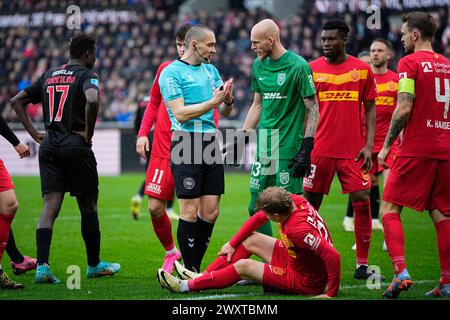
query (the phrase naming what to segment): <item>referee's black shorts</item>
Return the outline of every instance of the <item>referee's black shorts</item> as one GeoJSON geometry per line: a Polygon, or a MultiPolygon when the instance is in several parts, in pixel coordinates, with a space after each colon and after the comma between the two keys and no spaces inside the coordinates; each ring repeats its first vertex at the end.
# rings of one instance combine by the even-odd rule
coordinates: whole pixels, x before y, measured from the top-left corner
{"type": "Polygon", "coordinates": [[[176,194],[179,199],[192,199],[207,195],[220,195],[224,193],[224,172],[219,145],[217,139],[215,139],[215,134],[198,133],[174,132],[172,137],[171,154],[171,167],[175,183],[175,188],[176,194]]]}
{"type": "Polygon", "coordinates": [[[97,163],[92,149],[74,148],[62,148],[58,149],[48,148],[41,146],[39,149],[39,163],[41,182],[41,187],[42,195],[52,192],[70,192],[70,196],[80,196],[86,194],[98,193],[99,179],[98,181],[97,163]]]}

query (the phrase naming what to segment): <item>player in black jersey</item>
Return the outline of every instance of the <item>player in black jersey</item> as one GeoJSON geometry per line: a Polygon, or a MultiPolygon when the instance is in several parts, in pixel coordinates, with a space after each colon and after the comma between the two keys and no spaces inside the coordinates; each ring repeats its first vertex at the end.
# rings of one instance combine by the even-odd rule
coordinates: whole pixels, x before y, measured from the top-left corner
{"type": "Polygon", "coordinates": [[[49,255],[53,224],[60,211],[65,192],[70,192],[70,196],[75,196],[81,213],[81,224],[82,234],[86,247],[88,264],[87,277],[97,277],[116,274],[120,269],[120,264],[100,261],[100,231],[97,211],[98,193],[98,176],[96,159],[91,148],[94,129],[99,107],[98,98],[99,79],[96,73],[92,71],[96,58],[96,48],[95,39],[82,33],[72,38],[70,45],[70,59],[67,64],[47,71],[34,83],[12,98],[11,103],[19,118],[32,138],[40,144],[39,153],[39,161],[43,207],[36,231],[37,253],[37,270],[35,279],[36,283],[61,283],[51,272],[49,266],[49,255]],[[39,132],[32,124],[25,108],[30,103],[42,103],[46,133],[39,132]]]}

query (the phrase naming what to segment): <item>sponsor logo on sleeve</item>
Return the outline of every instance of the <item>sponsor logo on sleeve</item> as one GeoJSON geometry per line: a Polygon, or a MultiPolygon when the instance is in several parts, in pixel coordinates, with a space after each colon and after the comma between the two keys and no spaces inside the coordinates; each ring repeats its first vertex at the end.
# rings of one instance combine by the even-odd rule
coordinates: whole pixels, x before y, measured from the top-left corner
{"type": "Polygon", "coordinates": [[[99,80],[94,78],[92,78],[90,82],[92,83],[90,84],[96,85],[94,86],[99,87],[99,80]]]}

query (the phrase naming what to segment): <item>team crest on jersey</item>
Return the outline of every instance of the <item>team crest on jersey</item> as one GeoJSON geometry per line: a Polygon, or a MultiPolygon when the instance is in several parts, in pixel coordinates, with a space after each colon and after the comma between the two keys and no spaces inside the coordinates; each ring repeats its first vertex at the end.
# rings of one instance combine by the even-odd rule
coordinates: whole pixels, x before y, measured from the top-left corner
{"type": "Polygon", "coordinates": [[[280,183],[284,185],[288,184],[289,182],[289,173],[287,172],[281,172],[279,175],[280,179],[280,183]]]}
{"type": "Polygon", "coordinates": [[[190,177],[186,177],[183,181],[183,185],[186,190],[192,190],[195,186],[195,181],[194,179],[190,177]]]}
{"type": "Polygon", "coordinates": [[[366,181],[369,181],[370,180],[370,176],[369,172],[365,171],[362,170],[361,173],[362,178],[366,181]]]}
{"type": "Polygon", "coordinates": [[[395,82],[391,80],[388,84],[388,87],[389,91],[396,91],[396,87],[395,82]]]}
{"type": "Polygon", "coordinates": [[[286,79],[286,74],[285,72],[282,72],[278,73],[277,82],[279,86],[280,84],[280,86],[284,84],[286,79]]]}
{"type": "Polygon", "coordinates": [[[350,74],[351,80],[355,82],[360,80],[360,74],[359,70],[355,70],[355,69],[350,72],[350,74]]]}

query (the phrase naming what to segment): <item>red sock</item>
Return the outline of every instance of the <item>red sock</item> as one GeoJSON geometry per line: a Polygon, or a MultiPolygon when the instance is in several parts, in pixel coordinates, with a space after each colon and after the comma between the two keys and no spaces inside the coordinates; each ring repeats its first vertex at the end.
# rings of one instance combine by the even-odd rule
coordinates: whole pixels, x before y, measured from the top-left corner
{"type": "Polygon", "coordinates": [[[165,214],[160,217],[156,217],[158,218],[152,216],[151,219],[155,233],[166,251],[172,250],[174,247],[174,240],[172,235],[172,231],[170,219],[167,214],[166,212],[165,214]]]}
{"type": "Polygon", "coordinates": [[[241,243],[235,250],[235,252],[232,257],[230,263],[227,262],[227,257],[224,255],[222,255],[217,258],[206,268],[205,273],[214,271],[219,270],[241,259],[244,259],[250,257],[251,253],[252,252],[248,251],[241,243]]]}
{"type": "Polygon", "coordinates": [[[400,214],[395,212],[391,212],[383,215],[382,222],[384,231],[384,235],[389,254],[391,258],[394,269],[395,274],[401,273],[406,267],[404,252],[404,235],[401,221],[400,214]]]}
{"type": "Polygon", "coordinates": [[[372,231],[372,221],[370,209],[370,203],[369,199],[364,201],[357,201],[353,202],[354,214],[355,240],[356,238],[356,263],[362,265],[362,264],[367,265],[372,231]]]}
{"type": "Polygon", "coordinates": [[[197,278],[192,280],[188,280],[188,286],[190,291],[199,291],[209,289],[220,289],[225,288],[234,284],[241,279],[239,275],[236,271],[233,263],[224,268],[219,270],[206,273],[201,276],[197,278]]]}
{"type": "Polygon", "coordinates": [[[11,224],[13,220],[15,215],[13,214],[1,214],[0,212],[0,262],[2,261],[2,257],[8,241],[10,230],[11,224]]]}
{"type": "Polygon", "coordinates": [[[435,224],[437,235],[437,240],[439,257],[441,269],[441,274],[440,283],[443,285],[450,284],[450,219],[446,219],[435,224]]]}

